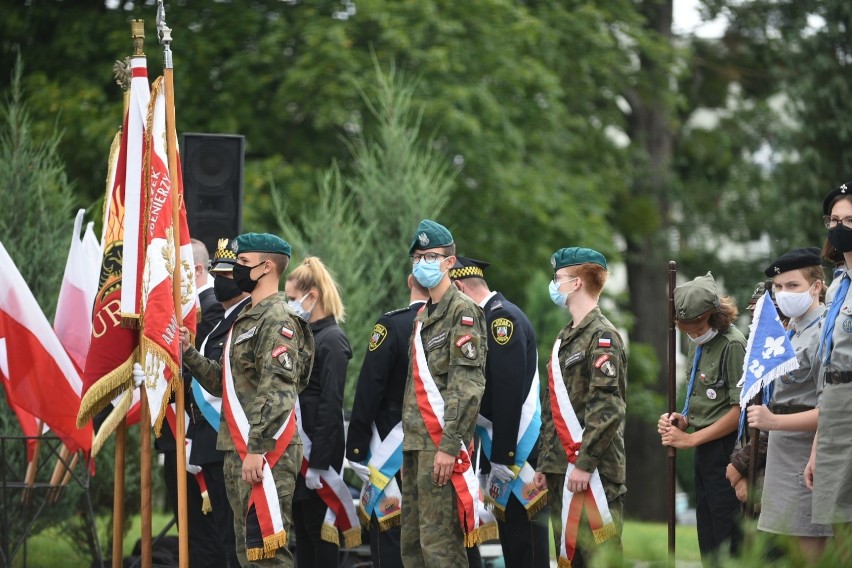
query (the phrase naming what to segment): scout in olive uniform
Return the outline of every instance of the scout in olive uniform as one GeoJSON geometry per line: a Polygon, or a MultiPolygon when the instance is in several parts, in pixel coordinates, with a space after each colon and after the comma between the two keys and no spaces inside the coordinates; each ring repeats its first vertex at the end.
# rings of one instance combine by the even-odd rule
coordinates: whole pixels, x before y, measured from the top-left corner
{"type": "Polygon", "coordinates": [[[740,389],[736,385],[742,375],[746,342],[742,333],[732,325],[737,313],[736,307],[729,297],[721,298],[713,276],[708,273],[675,288],[674,297],[677,325],[690,339],[688,354],[689,366],[686,402],[682,413],[663,414],[657,424],[663,445],[678,448],[695,448],[694,468],[695,472],[697,528],[700,552],[704,563],[715,563],[720,553],[738,554],[742,542],[741,510],[734,490],[725,476],[728,459],[735,445],[740,409],[739,405],[740,389]],[[691,433],[684,432],[690,426],[695,430],[691,433]],[[726,551],[722,550],[723,545],[730,547],[726,551]]]}
{"type": "MultiPolygon", "coordinates": [[[[490,263],[459,256],[449,275],[457,288],[476,302],[485,312],[488,348],[486,363],[486,383],[479,414],[492,423],[490,474],[504,483],[516,479],[514,469],[523,406],[537,375],[537,350],[535,333],[529,320],[522,310],[498,292],[491,291],[486,281],[484,271],[490,263]]],[[[529,513],[514,493],[510,496],[504,513],[496,516],[505,564],[509,568],[549,567],[548,511],[530,509],[529,513]]],[[[538,443],[534,442],[526,461],[535,469],[538,443]]],[[[536,400],[539,396],[538,382],[536,382],[536,400]]],[[[546,496],[541,496],[541,503],[546,503],[546,496]]],[[[542,505],[534,504],[536,509],[542,505]]]]}
{"type": "Polygon", "coordinates": [[[455,245],[451,234],[444,226],[425,219],[417,228],[408,253],[413,265],[412,275],[429,291],[430,299],[415,319],[415,330],[412,339],[412,356],[403,403],[403,467],[401,548],[405,567],[445,567],[466,565],[465,545],[476,544],[477,526],[461,527],[460,512],[468,520],[469,506],[459,510],[457,500],[470,496],[458,491],[457,480],[473,473],[466,451],[461,449],[471,444],[485,382],[484,371],[487,346],[485,322],[481,308],[451,285],[448,272],[455,262],[455,245]],[[416,386],[427,384],[427,378],[431,379],[443,404],[443,426],[437,425],[439,432],[429,431],[436,421],[423,418],[431,412],[440,413],[416,386]]]}
{"type": "MultiPolygon", "coordinates": [[[[293,566],[293,556],[286,546],[286,532],[282,535],[285,541],[269,546],[257,523],[255,508],[247,509],[253,485],[262,483],[267,455],[275,450],[278,432],[293,410],[298,393],[306,387],[312,365],[314,345],[309,326],[288,307],[286,295],[278,291],[278,282],[290,259],[291,246],[275,235],[250,233],[237,237],[233,244],[237,258],[232,277],[240,289],[251,294],[252,303],[241,312],[231,331],[228,358],[237,401],[248,423],[247,439],[235,441],[224,417],[219,429],[217,448],[226,452],[224,471],[227,493],[233,510],[238,554],[241,564],[256,566],[293,566]],[[237,444],[245,444],[245,459],[240,458],[237,444]]],[[[271,471],[277,492],[285,531],[290,526],[292,500],[296,477],[302,456],[301,441],[296,433],[271,471]]],[[[188,332],[182,327],[185,363],[197,380],[212,394],[221,395],[223,390],[222,365],[201,355],[190,345],[188,332]]]]}
{"type": "Polygon", "coordinates": [[[622,554],[623,496],[626,492],[624,433],[626,406],[627,358],[622,339],[614,326],[602,313],[598,305],[599,296],[608,277],[606,258],[601,253],[587,248],[562,248],[552,255],[553,280],[550,285],[550,296],[556,305],[571,312],[572,320],[557,336],[558,360],[550,360],[550,371],[560,370],[570,404],[582,430],[580,445],[566,448],[557,431],[555,421],[571,410],[554,408],[553,392],[558,385],[552,384],[543,398],[540,443],[536,480],[541,489],[548,488],[552,506],[551,519],[557,551],[562,537],[562,514],[565,489],[579,497],[596,490],[595,483],[602,485],[612,522],[593,530],[585,506],[576,533],[576,550],[570,566],[588,566],[591,556],[603,547],[610,555],[608,561],[618,564],[622,554]],[[566,480],[569,462],[574,466],[566,480]],[[596,546],[595,539],[606,542],[596,546]]]}

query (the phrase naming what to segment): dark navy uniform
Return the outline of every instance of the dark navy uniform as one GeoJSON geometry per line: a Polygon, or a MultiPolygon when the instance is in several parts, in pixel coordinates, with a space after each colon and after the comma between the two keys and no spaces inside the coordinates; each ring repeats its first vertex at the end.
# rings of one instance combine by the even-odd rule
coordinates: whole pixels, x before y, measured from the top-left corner
{"type": "MultiPolygon", "coordinates": [[[[529,320],[522,310],[497,291],[485,301],[484,310],[488,332],[488,347],[486,363],[486,383],[479,414],[493,422],[493,433],[491,461],[512,467],[514,463],[522,406],[532,384],[537,368],[537,350],[535,333],[529,320]]],[[[539,511],[533,519],[529,518],[526,510],[513,494],[507,504],[504,521],[498,518],[499,533],[506,567],[549,567],[549,554],[548,511],[539,511]]],[[[537,442],[527,461],[535,468],[538,449],[537,442]]]]}
{"type": "MultiPolygon", "coordinates": [[[[362,462],[366,459],[372,434],[371,426],[374,422],[380,436],[384,438],[402,418],[402,404],[409,363],[409,346],[415,316],[425,302],[419,300],[408,307],[389,312],[381,316],[376,322],[360,372],[347,435],[346,454],[347,459],[354,462],[362,462]]],[[[381,532],[374,514],[369,527],[371,550],[373,561],[384,568],[402,567],[400,548],[400,526],[381,532]]]]}

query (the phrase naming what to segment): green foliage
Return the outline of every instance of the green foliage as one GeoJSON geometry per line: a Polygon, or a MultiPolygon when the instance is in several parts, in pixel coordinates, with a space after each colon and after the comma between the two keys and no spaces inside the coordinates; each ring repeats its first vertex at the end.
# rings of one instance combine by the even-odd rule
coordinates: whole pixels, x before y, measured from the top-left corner
{"type": "Polygon", "coordinates": [[[360,91],[371,114],[365,121],[366,133],[349,142],[353,162],[348,176],[344,176],[335,163],[318,181],[318,201],[294,218],[283,192],[273,191],[278,221],[283,235],[293,243],[297,256],[318,255],[332,268],[347,309],[345,328],[353,346],[353,359],[350,363],[346,391],[347,407],[351,402],[370,330],[380,312],[406,305],[409,297],[404,277],[411,271],[407,259],[408,244],[419,220],[424,217],[439,218],[447,202],[454,174],[448,163],[429,142],[420,140],[420,119],[422,110],[414,106],[415,83],[410,82],[392,66],[385,73],[374,60],[374,80],[366,85],[359,82],[354,86],[360,91]]]}

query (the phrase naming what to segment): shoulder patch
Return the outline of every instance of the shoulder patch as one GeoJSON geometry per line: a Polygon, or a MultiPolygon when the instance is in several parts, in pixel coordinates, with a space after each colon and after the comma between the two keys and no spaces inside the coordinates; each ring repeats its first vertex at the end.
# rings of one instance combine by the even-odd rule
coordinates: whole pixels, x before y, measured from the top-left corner
{"type": "Polygon", "coordinates": [[[492,336],[496,343],[500,345],[506,345],[510,340],[513,333],[513,322],[506,318],[497,318],[492,322],[491,329],[492,336]]]}
{"type": "Polygon", "coordinates": [[[604,354],[600,356],[595,360],[594,364],[595,368],[600,369],[604,363],[610,359],[610,355],[608,354],[604,354]]]}
{"type": "Polygon", "coordinates": [[[598,338],[598,348],[610,348],[612,345],[612,336],[610,332],[605,332],[598,338]]]}
{"type": "Polygon", "coordinates": [[[288,350],[288,346],[286,345],[279,345],[273,349],[272,354],[271,354],[273,358],[276,358],[283,353],[287,352],[288,350]]]}
{"type": "Polygon", "coordinates": [[[470,316],[462,316],[460,322],[460,324],[464,326],[468,326],[472,327],[474,324],[474,318],[470,316]]]}
{"type": "Polygon", "coordinates": [[[607,359],[606,361],[601,364],[600,369],[601,372],[608,377],[616,377],[616,368],[614,364],[611,360],[607,359]]]}
{"type": "Polygon", "coordinates": [[[376,324],[373,329],[370,339],[368,350],[373,351],[377,349],[382,343],[386,337],[388,333],[387,329],[384,325],[380,324],[376,324]]]}
{"type": "Polygon", "coordinates": [[[280,333],[282,336],[288,339],[292,339],[294,335],[294,331],[286,326],[282,326],[280,333]]]}

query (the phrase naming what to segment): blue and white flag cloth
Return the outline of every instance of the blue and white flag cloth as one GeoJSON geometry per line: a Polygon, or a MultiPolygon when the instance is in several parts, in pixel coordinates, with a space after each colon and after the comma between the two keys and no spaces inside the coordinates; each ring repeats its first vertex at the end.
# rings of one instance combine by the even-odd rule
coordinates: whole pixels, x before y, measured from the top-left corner
{"type": "Polygon", "coordinates": [[[799,364],[793,347],[768,292],[756,302],[745,355],[743,374],[736,387],[741,387],[740,402],[741,413],[739,435],[742,435],[746,406],[751,399],[776,379],[799,368],[799,364]]]}

